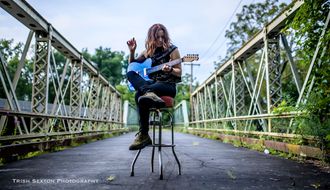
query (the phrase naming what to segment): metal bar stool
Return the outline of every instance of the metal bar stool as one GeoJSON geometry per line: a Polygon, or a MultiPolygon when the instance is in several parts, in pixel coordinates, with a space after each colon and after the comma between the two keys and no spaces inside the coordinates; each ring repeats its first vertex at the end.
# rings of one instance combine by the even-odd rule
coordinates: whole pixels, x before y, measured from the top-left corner
{"type": "MultiPolygon", "coordinates": [[[[161,96],[163,97],[159,97],[165,102],[165,107],[157,108],[151,108],[150,111],[151,118],[148,124],[153,126],[152,129],[153,133],[152,138],[152,145],[148,145],[153,148],[152,149],[151,164],[151,172],[154,172],[154,158],[155,148],[158,147],[159,165],[159,170],[160,178],[158,179],[162,180],[163,178],[163,173],[162,152],[162,147],[171,147],[172,149],[173,154],[178,165],[178,174],[181,175],[181,165],[179,160],[175,152],[174,135],[174,124],[173,117],[168,108],[172,108],[174,105],[174,100],[172,97],[168,96],[161,96]],[[164,125],[163,117],[163,113],[167,113],[169,116],[169,123],[171,127],[171,144],[162,144],[162,129],[164,125]],[[156,132],[155,131],[156,126],[158,126],[158,143],[155,143],[156,132]]],[[[134,167],[137,160],[140,154],[142,149],[140,149],[136,154],[134,159],[131,165],[131,176],[134,176],[134,167]]]]}

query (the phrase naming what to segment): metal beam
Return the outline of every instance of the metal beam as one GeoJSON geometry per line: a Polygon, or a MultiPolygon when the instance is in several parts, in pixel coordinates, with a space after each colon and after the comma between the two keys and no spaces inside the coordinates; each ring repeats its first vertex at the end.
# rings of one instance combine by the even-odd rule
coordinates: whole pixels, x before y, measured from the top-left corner
{"type": "MultiPolygon", "coordinates": [[[[47,34],[50,32],[50,28],[51,24],[44,18],[30,5],[26,1],[18,0],[2,0],[0,3],[0,7],[1,7],[10,14],[32,31],[47,34]]],[[[81,60],[82,54],[65,38],[52,26],[52,40],[51,42],[54,48],[55,48],[64,55],[69,58],[73,60],[81,60]]],[[[83,65],[90,71],[94,74],[98,74],[98,69],[93,66],[87,59],[83,59],[83,65]]],[[[108,83],[108,80],[101,79],[106,83],[108,83]]],[[[116,91],[113,87],[111,88],[116,91]]]]}
{"type": "MultiPolygon", "coordinates": [[[[287,9],[285,10],[279,15],[273,19],[270,23],[265,26],[266,32],[267,30],[267,35],[275,33],[278,33],[285,25],[287,20],[293,17],[296,12],[304,2],[303,0],[298,0],[289,5],[287,9]]],[[[247,42],[239,49],[233,54],[235,61],[242,61],[246,59],[252,55],[257,51],[263,47],[263,38],[264,34],[262,30],[261,30],[257,33],[247,42]]],[[[217,71],[216,71],[205,81],[191,94],[192,96],[196,93],[207,84],[214,80],[215,76],[221,73],[227,72],[231,70],[227,67],[230,67],[232,60],[233,59],[230,59],[227,61],[219,67],[217,71]]]]}

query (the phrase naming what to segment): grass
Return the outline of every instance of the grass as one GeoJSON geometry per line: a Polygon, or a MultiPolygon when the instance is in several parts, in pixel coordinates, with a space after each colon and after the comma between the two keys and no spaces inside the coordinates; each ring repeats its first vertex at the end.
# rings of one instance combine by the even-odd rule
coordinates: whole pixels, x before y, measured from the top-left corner
{"type": "MultiPolygon", "coordinates": [[[[68,149],[74,147],[104,139],[109,138],[111,138],[119,135],[123,133],[122,131],[117,131],[109,133],[105,133],[98,137],[94,138],[88,138],[83,140],[79,140],[77,137],[75,138],[71,135],[71,140],[68,145],[60,145],[53,147],[42,146],[38,146],[39,150],[29,152],[25,154],[17,155],[19,154],[12,155],[12,157],[8,158],[1,157],[0,160],[0,166],[4,165],[9,162],[19,160],[31,158],[33,157],[52,152],[56,152],[68,149]]],[[[43,140],[44,139],[33,139],[33,142],[39,142],[43,140]]],[[[62,137],[61,139],[65,139],[69,137],[62,137]]],[[[56,139],[59,140],[61,140],[60,139],[56,139]]]]}
{"type": "MultiPolygon", "coordinates": [[[[179,132],[191,134],[205,138],[222,141],[224,143],[229,143],[236,147],[243,147],[262,152],[266,149],[268,149],[270,154],[282,157],[288,159],[290,159],[300,161],[304,161],[308,159],[316,159],[314,158],[309,158],[304,154],[300,154],[298,155],[291,152],[284,152],[265,147],[263,143],[264,140],[269,140],[291,144],[300,145],[307,145],[312,146],[316,144],[314,143],[307,143],[307,141],[301,138],[293,139],[291,139],[283,137],[273,137],[265,135],[257,135],[253,134],[251,135],[247,134],[228,132],[230,133],[224,132],[208,131],[204,131],[203,129],[191,130],[187,130],[189,129],[182,127],[180,127],[175,129],[177,130],[175,131],[179,132]],[[219,135],[222,134],[243,137],[251,138],[260,140],[255,143],[245,143],[247,142],[240,140],[242,139],[236,140],[231,138],[231,139],[224,137],[220,139],[219,135]]],[[[328,162],[325,160],[320,160],[326,162],[328,162]]]]}

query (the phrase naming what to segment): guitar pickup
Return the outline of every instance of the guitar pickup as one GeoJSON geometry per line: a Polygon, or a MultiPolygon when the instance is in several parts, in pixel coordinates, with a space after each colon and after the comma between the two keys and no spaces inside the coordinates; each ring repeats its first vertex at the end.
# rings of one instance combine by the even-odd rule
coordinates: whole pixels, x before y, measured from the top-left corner
{"type": "Polygon", "coordinates": [[[147,73],[147,68],[144,68],[143,71],[144,76],[148,76],[147,73]]]}

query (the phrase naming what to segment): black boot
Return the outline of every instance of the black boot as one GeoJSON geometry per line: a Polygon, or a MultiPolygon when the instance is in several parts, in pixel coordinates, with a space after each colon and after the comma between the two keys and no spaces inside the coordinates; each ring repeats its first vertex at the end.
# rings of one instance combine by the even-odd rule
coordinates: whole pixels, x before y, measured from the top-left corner
{"type": "Polygon", "coordinates": [[[148,105],[150,109],[151,108],[158,108],[165,107],[165,102],[158,96],[153,92],[148,92],[143,95],[139,97],[138,102],[139,104],[144,105],[148,105]]]}

